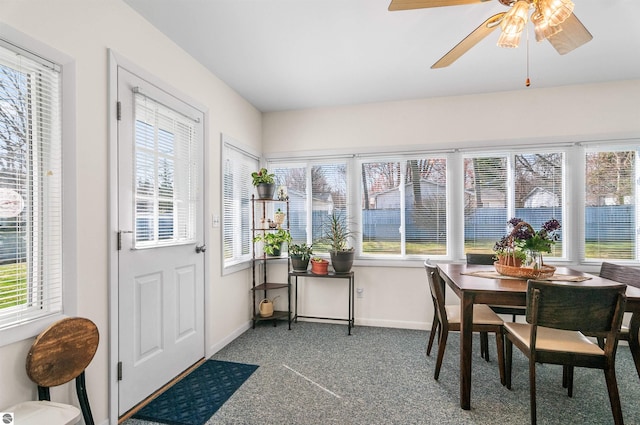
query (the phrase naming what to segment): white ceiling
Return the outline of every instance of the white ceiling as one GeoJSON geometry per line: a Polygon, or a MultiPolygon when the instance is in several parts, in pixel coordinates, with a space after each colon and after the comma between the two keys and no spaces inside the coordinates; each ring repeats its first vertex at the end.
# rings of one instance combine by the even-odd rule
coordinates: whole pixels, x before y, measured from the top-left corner
{"type": "MultiPolygon", "coordinates": [[[[429,67],[491,15],[507,9],[496,0],[478,4],[391,12],[387,10],[390,0],[123,0],[262,112],[330,106],[526,89],[527,53],[525,36],[518,49],[505,49],[495,46],[500,31],[495,31],[449,67],[434,70],[429,67]]],[[[592,41],[561,57],[548,42],[536,43],[530,23],[529,66],[532,89],[537,88],[633,79],[640,79],[640,0],[575,0],[575,14],[594,37],[592,41]]]]}

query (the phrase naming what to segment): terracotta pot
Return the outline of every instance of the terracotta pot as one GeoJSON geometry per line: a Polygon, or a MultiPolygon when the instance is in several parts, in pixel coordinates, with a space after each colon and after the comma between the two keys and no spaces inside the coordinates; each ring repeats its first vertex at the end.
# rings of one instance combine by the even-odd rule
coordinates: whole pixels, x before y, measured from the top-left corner
{"type": "Polygon", "coordinates": [[[311,272],[315,274],[321,275],[325,275],[328,274],[328,269],[329,261],[325,260],[318,261],[312,260],[311,261],[311,266],[312,264],[311,272]]]}

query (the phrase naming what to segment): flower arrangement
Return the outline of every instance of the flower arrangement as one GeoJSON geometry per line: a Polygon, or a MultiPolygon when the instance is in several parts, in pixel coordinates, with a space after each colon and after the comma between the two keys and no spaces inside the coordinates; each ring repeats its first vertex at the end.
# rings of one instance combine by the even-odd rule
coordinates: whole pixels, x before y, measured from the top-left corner
{"type": "Polygon", "coordinates": [[[266,168],[261,168],[260,170],[251,174],[254,186],[258,186],[260,184],[275,184],[275,174],[268,172],[266,168]]]}
{"type": "Polygon", "coordinates": [[[530,266],[534,268],[538,268],[542,266],[542,253],[550,253],[553,245],[558,241],[560,236],[557,232],[561,227],[559,221],[553,218],[543,224],[540,230],[535,231],[530,224],[519,218],[513,218],[507,222],[512,230],[494,245],[494,250],[495,251],[500,263],[515,267],[520,267],[521,263],[526,261],[526,266],[530,266]]]}

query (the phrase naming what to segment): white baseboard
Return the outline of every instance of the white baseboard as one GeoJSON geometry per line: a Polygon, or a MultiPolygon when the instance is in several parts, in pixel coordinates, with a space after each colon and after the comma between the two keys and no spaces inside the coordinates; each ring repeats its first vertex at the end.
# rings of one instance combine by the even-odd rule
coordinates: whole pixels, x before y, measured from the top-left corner
{"type": "Polygon", "coordinates": [[[431,326],[431,323],[421,322],[400,321],[388,320],[372,319],[356,318],[356,325],[377,327],[396,328],[402,329],[423,330],[430,330],[431,326]]]}
{"type": "Polygon", "coordinates": [[[207,359],[211,357],[211,356],[219,351],[238,337],[251,328],[252,322],[249,320],[244,324],[239,327],[229,334],[224,338],[208,348],[205,354],[207,359]]]}

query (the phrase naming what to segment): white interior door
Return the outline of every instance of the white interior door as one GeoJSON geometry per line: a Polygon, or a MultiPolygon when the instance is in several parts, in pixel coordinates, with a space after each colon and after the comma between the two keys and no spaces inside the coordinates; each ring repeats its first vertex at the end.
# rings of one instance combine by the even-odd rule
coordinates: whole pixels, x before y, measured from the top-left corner
{"type": "Polygon", "coordinates": [[[120,67],[118,67],[118,84],[119,119],[118,124],[118,273],[119,297],[118,302],[119,346],[119,415],[123,414],[204,356],[204,258],[202,189],[203,185],[203,117],[201,112],[120,67]]]}

